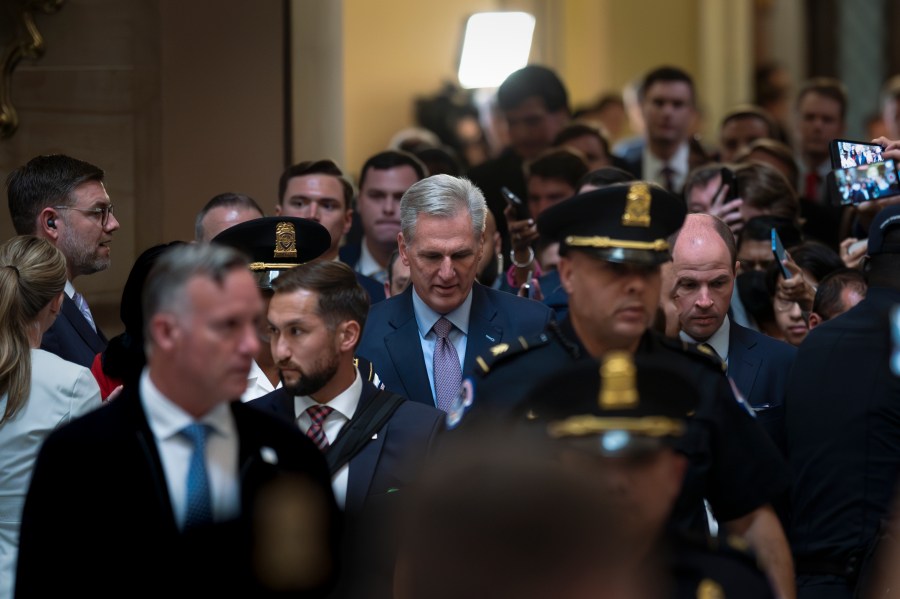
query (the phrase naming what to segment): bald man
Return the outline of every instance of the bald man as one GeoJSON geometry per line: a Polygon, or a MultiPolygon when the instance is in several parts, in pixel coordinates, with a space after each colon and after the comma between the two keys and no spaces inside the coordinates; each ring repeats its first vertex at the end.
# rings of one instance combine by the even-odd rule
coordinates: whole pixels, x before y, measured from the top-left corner
{"type": "Polygon", "coordinates": [[[700,213],[687,215],[681,230],[671,240],[673,281],[669,297],[677,312],[681,339],[696,343],[715,353],[723,362],[727,373],[744,399],[750,404],[763,425],[780,446],[782,440],[779,432],[785,385],[796,350],[792,346],[732,322],[728,315],[737,268],[736,243],[730,227],[717,217],[700,213]]]}

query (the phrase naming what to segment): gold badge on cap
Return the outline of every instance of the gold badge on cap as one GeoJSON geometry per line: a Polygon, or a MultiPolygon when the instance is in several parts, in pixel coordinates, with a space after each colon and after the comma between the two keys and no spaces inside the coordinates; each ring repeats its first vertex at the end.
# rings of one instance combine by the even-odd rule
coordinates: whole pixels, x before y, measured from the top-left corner
{"type": "Polygon", "coordinates": [[[622,217],[622,225],[627,226],[632,226],[649,227],[651,222],[650,211],[650,206],[652,197],[649,185],[645,183],[637,183],[630,186],[626,199],[625,211],[622,217]]]}
{"type": "Polygon", "coordinates": [[[274,253],[274,257],[279,258],[290,257],[297,258],[296,237],[295,227],[291,222],[279,222],[276,226],[276,237],[274,253]]]}
{"type": "Polygon", "coordinates": [[[725,593],[721,586],[716,582],[708,578],[702,580],[697,589],[697,599],[725,599],[725,593]]]}
{"type": "Polygon", "coordinates": [[[601,383],[601,388],[598,400],[600,407],[605,410],[610,409],[629,409],[638,405],[638,397],[636,385],[636,371],[631,355],[627,352],[609,352],[600,367],[601,383]]]}

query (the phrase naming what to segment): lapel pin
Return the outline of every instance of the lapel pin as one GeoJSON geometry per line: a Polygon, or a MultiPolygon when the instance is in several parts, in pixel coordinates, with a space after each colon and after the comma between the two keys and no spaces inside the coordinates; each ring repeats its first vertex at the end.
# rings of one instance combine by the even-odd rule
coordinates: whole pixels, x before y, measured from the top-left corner
{"type": "Polygon", "coordinates": [[[378,434],[376,433],[372,435],[371,440],[376,440],[378,438],[378,434]]]}
{"type": "Polygon", "coordinates": [[[491,343],[495,343],[496,341],[494,337],[490,337],[492,336],[486,334],[485,336],[491,343]]]}

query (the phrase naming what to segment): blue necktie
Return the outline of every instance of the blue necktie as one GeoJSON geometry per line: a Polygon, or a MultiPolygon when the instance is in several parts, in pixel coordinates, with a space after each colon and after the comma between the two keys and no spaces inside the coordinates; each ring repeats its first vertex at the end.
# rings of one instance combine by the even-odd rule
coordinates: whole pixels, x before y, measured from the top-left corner
{"type": "Polygon", "coordinates": [[[194,423],[182,429],[181,434],[193,443],[193,448],[187,478],[187,505],[184,529],[186,529],[211,523],[213,519],[212,513],[210,487],[205,460],[206,441],[210,429],[206,424],[194,423]]]}

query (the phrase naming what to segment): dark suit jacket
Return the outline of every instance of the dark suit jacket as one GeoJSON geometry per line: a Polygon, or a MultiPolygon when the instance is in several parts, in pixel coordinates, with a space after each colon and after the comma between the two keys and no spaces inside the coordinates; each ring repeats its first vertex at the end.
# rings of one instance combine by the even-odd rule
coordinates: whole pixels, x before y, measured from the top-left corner
{"type": "Polygon", "coordinates": [[[757,409],[782,405],[788,377],[796,352],[796,348],[784,342],[773,339],[763,334],[737,324],[730,321],[728,375],[732,378],[742,395],[750,405],[757,409]]]}
{"type": "MultiPolygon", "coordinates": [[[[423,461],[434,447],[437,436],[444,429],[444,413],[434,408],[405,400],[376,434],[350,461],[345,510],[348,518],[345,541],[344,574],[334,597],[366,597],[372,599],[392,597],[394,557],[396,553],[397,533],[400,528],[401,504],[406,489],[412,485],[421,470],[423,461]]],[[[275,415],[292,426],[295,422],[294,398],[282,388],[252,401],[250,405],[275,415]]],[[[364,379],[358,410],[375,400],[379,389],[364,379]]]]}
{"type": "Polygon", "coordinates": [[[202,590],[197,596],[211,596],[219,591],[227,595],[260,596],[250,565],[254,548],[265,547],[265,532],[282,524],[275,516],[265,527],[265,514],[284,513],[257,507],[262,493],[284,483],[302,484],[312,492],[309,496],[290,495],[290,504],[306,508],[310,518],[323,525],[325,541],[318,546],[324,557],[336,557],[336,537],[338,516],[324,459],[316,447],[299,430],[237,402],[231,404],[239,439],[239,463],[242,515],[237,519],[187,533],[178,532],[157,447],[136,391],[128,388],[120,398],[49,435],[39,454],[23,512],[17,578],[16,597],[93,596],[179,596],[202,590]]]}
{"type": "MultiPolygon", "coordinates": [[[[434,400],[425,364],[412,302],[412,285],[404,293],[381,302],[371,307],[357,354],[370,360],[386,388],[412,400],[434,406],[434,400]]],[[[473,289],[466,354],[463,360],[462,377],[469,377],[474,371],[475,359],[484,354],[494,345],[541,332],[552,318],[553,310],[538,302],[488,288],[476,283],[473,289]]]]}
{"type": "Polygon", "coordinates": [[[384,285],[373,278],[360,274],[362,273],[356,273],[357,282],[362,286],[369,296],[370,304],[376,303],[385,299],[384,285]]]}
{"type": "Polygon", "coordinates": [[[784,398],[789,375],[796,353],[796,348],[786,343],[771,338],[763,334],[730,321],[728,373],[742,395],[754,410],[760,423],[780,449],[784,451],[785,444],[784,433],[784,398]]]}
{"type": "Polygon", "coordinates": [[[100,329],[95,332],[78,308],[73,300],[65,295],[60,313],[55,322],[45,334],[42,339],[41,348],[64,359],[81,365],[87,368],[91,367],[95,356],[106,348],[107,340],[100,329]]]}
{"type": "MultiPolygon", "coordinates": [[[[401,404],[377,434],[350,462],[345,512],[352,513],[360,512],[369,498],[400,489],[408,485],[415,474],[410,461],[421,458],[431,451],[436,437],[444,425],[444,414],[438,409],[407,401],[401,404]]],[[[293,426],[296,422],[294,399],[283,387],[248,403],[252,406],[274,415],[293,426]]],[[[373,400],[378,392],[377,388],[364,379],[358,411],[373,400]]]]}

